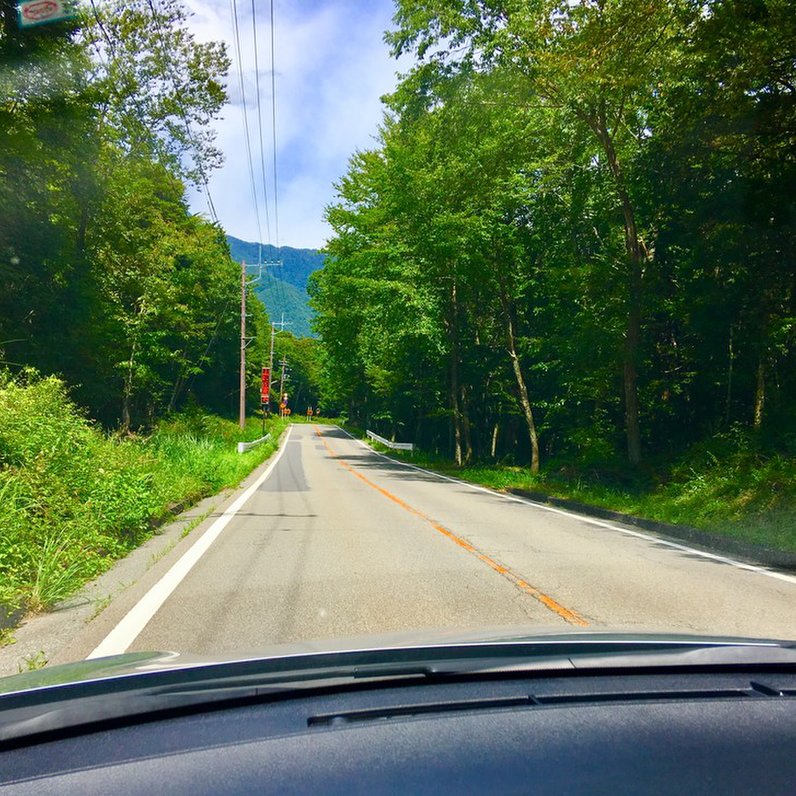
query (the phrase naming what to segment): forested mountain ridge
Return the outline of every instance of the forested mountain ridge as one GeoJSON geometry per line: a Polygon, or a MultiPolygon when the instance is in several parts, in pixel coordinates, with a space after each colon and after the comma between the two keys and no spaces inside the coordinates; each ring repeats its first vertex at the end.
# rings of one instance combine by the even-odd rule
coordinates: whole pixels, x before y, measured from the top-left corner
{"type": "Polygon", "coordinates": [[[313,249],[298,249],[286,246],[277,247],[267,244],[244,241],[233,236],[226,235],[232,258],[237,262],[257,263],[260,256],[264,262],[281,262],[280,266],[272,266],[267,269],[267,275],[255,289],[273,319],[278,321],[284,311],[285,319],[291,324],[288,328],[297,337],[313,336],[311,325],[314,313],[309,305],[307,286],[310,275],[324,266],[325,255],[313,249]]]}
{"type": "Polygon", "coordinates": [[[252,288],[255,294],[264,304],[270,318],[279,323],[283,316],[286,323],[286,329],[297,337],[313,337],[314,333],[311,326],[314,314],[308,303],[309,299],[306,291],[279,279],[272,270],[269,269],[262,274],[262,279],[252,284],[252,288]]]}

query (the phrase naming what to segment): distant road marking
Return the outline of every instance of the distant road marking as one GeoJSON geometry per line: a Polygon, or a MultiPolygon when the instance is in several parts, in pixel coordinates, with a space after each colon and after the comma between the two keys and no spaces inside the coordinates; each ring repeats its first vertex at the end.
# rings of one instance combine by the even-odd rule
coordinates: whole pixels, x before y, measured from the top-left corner
{"type": "Polygon", "coordinates": [[[315,432],[331,456],[343,467],[359,479],[408,512],[426,521],[431,527],[480,560],[496,572],[504,577],[524,592],[571,624],[581,626],[587,626],[588,622],[576,612],[565,607],[533,586],[506,567],[500,564],[470,543],[392,493],[376,484],[360,472],[337,456],[317,427],[315,432]]]}
{"type": "Polygon", "coordinates": [[[377,451],[345,430],[337,426],[344,433],[371,453],[397,465],[416,470],[443,480],[458,484],[475,491],[483,492],[496,497],[576,519],[589,524],[615,531],[630,536],[642,539],[703,558],[732,566],[736,568],[757,573],[775,579],[796,585],[796,577],[761,566],[750,564],[648,534],[596,519],[580,514],[501,492],[456,478],[444,475],[409,463],[394,459],[377,451]]]}
{"type": "Polygon", "coordinates": [[[181,557],[124,617],[95,649],[87,656],[86,660],[124,653],[143,630],[158,610],[209,548],[235,515],[254,494],[270,475],[286,450],[293,426],[289,426],[284,442],[263,474],[234,501],[198,540],[181,557]]]}

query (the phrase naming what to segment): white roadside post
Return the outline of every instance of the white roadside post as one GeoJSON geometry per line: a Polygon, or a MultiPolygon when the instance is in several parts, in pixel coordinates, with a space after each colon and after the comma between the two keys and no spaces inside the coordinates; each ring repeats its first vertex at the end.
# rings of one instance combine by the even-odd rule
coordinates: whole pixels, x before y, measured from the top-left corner
{"type": "Polygon", "coordinates": [[[237,452],[241,454],[260,444],[265,441],[270,437],[270,433],[258,439],[250,442],[237,442],[237,452]]]}
{"type": "Polygon", "coordinates": [[[390,441],[380,436],[369,430],[365,432],[369,438],[378,442],[394,450],[405,450],[412,453],[414,449],[414,443],[399,443],[390,441]]]}

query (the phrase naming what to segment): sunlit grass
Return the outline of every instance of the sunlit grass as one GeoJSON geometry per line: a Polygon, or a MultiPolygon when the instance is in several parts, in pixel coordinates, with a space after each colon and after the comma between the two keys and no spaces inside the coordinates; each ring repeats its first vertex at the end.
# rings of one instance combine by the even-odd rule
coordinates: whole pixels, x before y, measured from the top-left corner
{"type": "Polygon", "coordinates": [[[377,443],[371,443],[376,449],[407,462],[498,490],[518,489],[571,500],[660,522],[688,526],[779,550],[796,552],[796,458],[775,454],[760,453],[748,437],[739,437],[735,445],[729,446],[720,438],[697,446],[673,464],[661,465],[638,476],[627,472],[617,478],[612,468],[601,469],[592,464],[584,473],[555,461],[533,476],[527,467],[502,464],[478,464],[456,468],[450,460],[420,452],[412,454],[387,449],[377,443]]]}
{"type": "Polygon", "coordinates": [[[270,440],[240,455],[235,443],[261,436],[261,421],[251,418],[242,432],[235,423],[207,414],[180,415],[161,423],[154,433],[144,436],[107,435],[89,421],[68,401],[62,384],[56,378],[11,381],[8,377],[0,381],[0,509],[3,527],[0,536],[0,610],[9,614],[15,609],[44,610],[67,597],[150,536],[159,522],[171,516],[172,510],[236,484],[273,452],[286,422],[275,417],[269,421],[270,440]]]}

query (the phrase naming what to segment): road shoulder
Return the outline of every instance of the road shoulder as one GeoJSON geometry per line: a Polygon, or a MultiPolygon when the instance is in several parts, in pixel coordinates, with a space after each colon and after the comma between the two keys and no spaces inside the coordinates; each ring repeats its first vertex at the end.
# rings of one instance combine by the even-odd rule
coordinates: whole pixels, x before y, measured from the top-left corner
{"type": "Polygon", "coordinates": [[[239,485],[203,499],[157,530],[153,536],[100,576],[86,585],[77,593],[48,612],[27,617],[11,632],[15,641],[0,648],[0,676],[6,676],[52,664],[66,663],[86,657],[151,586],[155,583],[206,533],[216,520],[262,473],[285,443],[286,431],[273,454],[244,478],[239,485]]]}
{"type": "Polygon", "coordinates": [[[426,466],[422,467],[379,451],[368,441],[357,437],[341,427],[343,431],[373,453],[398,465],[422,471],[436,476],[441,479],[455,482],[511,499],[520,499],[525,502],[554,510],[558,510],[587,519],[607,520],[618,528],[632,532],[642,530],[648,535],[675,546],[683,546],[718,558],[729,556],[741,564],[759,568],[776,570],[791,575],[796,571],[796,554],[687,526],[670,524],[646,519],[564,498],[553,497],[544,493],[512,488],[499,490],[472,480],[461,479],[426,466]]]}

